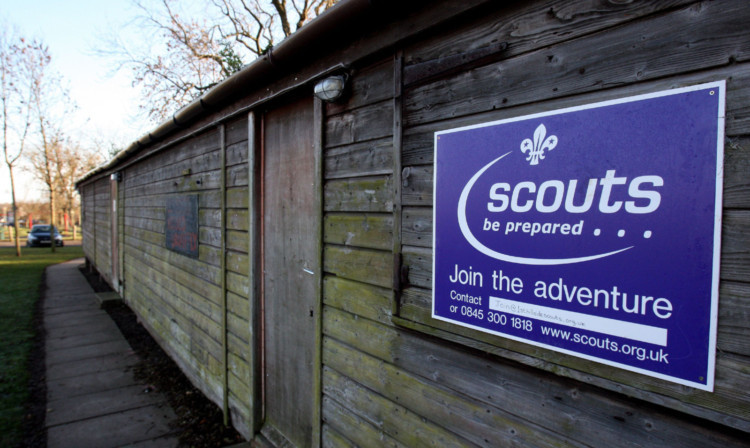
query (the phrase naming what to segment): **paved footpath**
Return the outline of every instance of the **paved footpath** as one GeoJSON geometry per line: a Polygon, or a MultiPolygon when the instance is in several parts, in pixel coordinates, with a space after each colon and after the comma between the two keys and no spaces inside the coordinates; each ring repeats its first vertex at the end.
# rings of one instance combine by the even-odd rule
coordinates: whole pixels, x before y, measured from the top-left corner
{"type": "Polygon", "coordinates": [[[176,447],[178,443],[176,433],[176,415],[159,392],[146,392],[147,386],[136,381],[132,371],[138,359],[108,314],[100,308],[98,297],[78,269],[84,260],[78,259],[48,267],[46,271],[46,290],[44,300],[44,324],[46,332],[46,360],[47,410],[45,426],[47,430],[47,447],[54,448],[176,447]]]}

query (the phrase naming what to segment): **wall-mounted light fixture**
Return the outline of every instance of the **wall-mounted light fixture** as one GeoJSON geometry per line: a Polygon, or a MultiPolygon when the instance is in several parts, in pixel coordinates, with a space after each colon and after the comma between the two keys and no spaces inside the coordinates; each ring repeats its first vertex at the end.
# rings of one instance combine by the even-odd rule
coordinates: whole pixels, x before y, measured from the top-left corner
{"type": "Polygon", "coordinates": [[[317,82],[314,88],[314,95],[321,100],[329,102],[333,102],[341,98],[344,93],[346,85],[347,77],[346,75],[336,75],[334,76],[330,76],[317,82]]]}

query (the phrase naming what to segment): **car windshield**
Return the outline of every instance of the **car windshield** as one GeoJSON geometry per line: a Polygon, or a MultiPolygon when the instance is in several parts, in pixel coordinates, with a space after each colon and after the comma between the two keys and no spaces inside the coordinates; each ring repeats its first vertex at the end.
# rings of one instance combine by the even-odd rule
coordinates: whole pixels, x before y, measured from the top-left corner
{"type": "Polygon", "coordinates": [[[45,226],[34,226],[31,232],[32,233],[36,234],[37,233],[49,233],[50,231],[50,226],[45,226]]]}

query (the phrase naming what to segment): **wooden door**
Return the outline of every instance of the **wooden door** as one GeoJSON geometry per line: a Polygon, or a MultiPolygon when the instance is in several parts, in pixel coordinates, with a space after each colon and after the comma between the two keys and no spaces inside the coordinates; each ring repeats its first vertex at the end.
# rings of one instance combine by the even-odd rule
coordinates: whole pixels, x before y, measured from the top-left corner
{"type": "Polygon", "coordinates": [[[316,177],[313,123],[313,103],[311,99],[305,99],[273,110],[265,115],[263,120],[262,191],[263,210],[262,221],[262,267],[263,347],[264,355],[262,385],[264,396],[264,420],[261,433],[278,446],[291,444],[297,447],[307,447],[312,445],[314,409],[313,385],[316,330],[314,310],[319,292],[319,259],[316,204],[316,177]]]}

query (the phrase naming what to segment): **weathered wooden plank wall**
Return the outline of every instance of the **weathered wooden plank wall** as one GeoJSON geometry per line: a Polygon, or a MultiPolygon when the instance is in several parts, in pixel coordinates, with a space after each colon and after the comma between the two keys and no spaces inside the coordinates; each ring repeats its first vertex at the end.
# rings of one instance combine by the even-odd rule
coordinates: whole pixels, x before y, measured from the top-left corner
{"type": "Polygon", "coordinates": [[[234,424],[243,434],[247,434],[247,427],[250,416],[253,397],[251,392],[252,373],[250,367],[250,354],[251,344],[249,314],[249,291],[248,228],[249,224],[248,209],[248,119],[245,117],[228,122],[226,126],[226,180],[226,204],[227,210],[225,236],[226,242],[227,332],[229,376],[228,378],[229,402],[234,424]]]}
{"type": "Polygon", "coordinates": [[[218,262],[211,263],[213,246],[202,246],[197,260],[166,250],[165,232],[166,202],[169,195],[189,193],[199,193],[199,211],[200,225],[218,227],[218,221],[209,219],[218,205],[218,201],[208,201],[208,194],[215,193],[219,169],[218,134],[214,131],[197,137],[125,170],[121,187],[126,198],[123,212],[125,223],[123,246],[125,265],[125,299],[141,318],[144,324],[194,383],[199,384],[206,394],[216,401],[221,395],[220,370],[221,348],[219,303],[220,299],[218,262]]]}
{"type": "MultiPolygon", "coordinates": [[[[748,87],[745,64],[750,38],[743,25],[750,13],[744,2],[635,2],[627,5],[585,1],[563,2],[548,1],[507,6],[488,5],[403,49],[403,170],[397,178],[385,174],[394,165],[384,148],[394,137],[383,134],[394,114],[377,112],[383,98],[376,96],[368,104],[355,96],[346,104],[328,108],[326,218],[324,346],[324,446],[374,445],[507,446],[743,446],[743,432],[750,430],[750,399],[743,384],[748,384],[748,264],[748,150],[745,144],[748,87]],[[433,138],[434,131],[718,79],[728,79],[727,155],[719,344],[716,393],[705,393],[431,320],[432,177],[433,138]],[[397,180],[402,188],[401,232],[403,263],[409,268],[408,285],[399,298],[399,316],[391,316],[392,260],[386,252],[392,238],[389,192],[397,180]],[[497,54],[477,51],[483,59],[472,61],[470,52],[495,45],[497,54]],[[448,66],[450,56],[468,54],[457,68],[448,66]],[[358,119],[367,130],[356,129],[358,119]]],[[[369,85],[377,70],[371,67],[356,76],[352,85],[369,85]]],[[[380,74],[383,84],[392,79],[380,74]]]]}
{"type": "MultiPolygon", "coordinates": [[[[341,385],[348,380],[331,361],[340,358],[331,348],[339,342],[335,339],[338,323],[331,319],[342,313],[353,313],[364,320],[378,318],[385,323],[390,322],[391,311],[393,258],[391,250],[393,237],[393,164],[394,152],[392,132],[393,63],[391,58],[373,65],[359,73],[352,80],[352,95],[345,104],[328,106],[326,112],[324,188],[324,270],[326,274],[323,280],[323,362],[325,366],[322,377],[323,398],[321,414],[323,421],[322,435],[324,447],[357,442],[367,447],[379,442],[393,443],[395,439],[384,435],[372,422],[378,420],[368,412],[383,413],[401,419],[389,411],[387,400],[361,386],[351,393],[341,385]],[[362,117],[378,117],[376,125],[362,117]],[[363,403],[370,403],[370,409],[362,409],[363,403]]],[[[424,424],[403,420],[402,425],[415,424],[403,433],[419,434],[424,424]]],[[[361,338],[378,338],[378,334],[360,333],[361,338]]]]}
{"type": "Polygon", "coordinates": [[[249,352],[247,229],[247,119],[236,119],[225,124],[226,178],[226,229],[222,229],[221,144],[218,126],[184,141],[126,170],[123,183],[124,221],[125,298],[159,342],[195,384],[220,406],[224,400],[224,359],[227,363],[228,402],[234,424],[240,430],[245,429],[249,418],[249,352]],[[199,257],[195,259],[167,250],[165,239],[166,198],[181,194],[199,194],[199,257]],[[222,275],[226,275],[226,298],[222,286],[222,275]],[[221,271],[222,256],[226,263],[226,274],[221,271]],[[226,236],[226,251],[222,253],[222,240],[226,236]],[[226,318],[222,315],[226,301],[226,318]],[[225,359],[224,337],[227,351],[225,359]]]}
{"type": "Polygon", "coordinates": [[[105,177],[96,181],[93,185],[93,221],[94,231],[96,235],[92,248],[97,267],[102,277],[111,285],[113,284],[112,277],[111,238],[111,196],[109,178],[105,177]]]}
{"type": "Polygon", "coordinates": [[[95,266],[97,265],[96,261],[95,246],[96,241],[95,237],[94,212],[95,203],[94,184],[88,184],[81,187],[80,193],[81,199],[81,228],[82,246],[84,254],[91,264],[95,266]]]}

